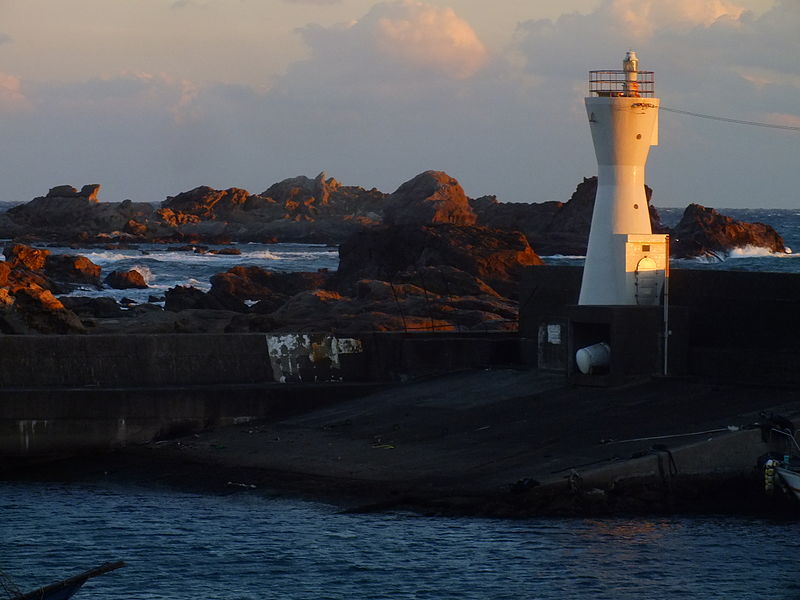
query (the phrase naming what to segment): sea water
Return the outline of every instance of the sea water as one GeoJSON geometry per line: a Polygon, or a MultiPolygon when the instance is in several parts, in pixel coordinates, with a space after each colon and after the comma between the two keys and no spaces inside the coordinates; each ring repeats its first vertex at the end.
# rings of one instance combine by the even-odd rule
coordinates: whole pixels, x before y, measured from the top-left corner
{"type": "Polygon", "coordinates": [[[721,517],[609,519],[543,519],[509,520],[425,517],[402,513],[356,515],[339,513],[334,506],[247,491],[224,496],[102,484],[13,483],[0,485],[0,567],[27,590],[111,560],[124,560],[129,566],[90,581],[77,597],[87,599],[257,600],[270,599],[498,599],[670,599],[674,598],[777,599],[799,598],[800,521],[721,517]]]}

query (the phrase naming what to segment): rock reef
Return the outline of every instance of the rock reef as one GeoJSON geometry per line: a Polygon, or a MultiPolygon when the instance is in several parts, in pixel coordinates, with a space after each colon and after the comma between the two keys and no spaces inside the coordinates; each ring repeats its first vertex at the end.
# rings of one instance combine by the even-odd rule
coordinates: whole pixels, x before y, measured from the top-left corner
{"type": "MultiPolygon", "coordinates": [[[[492,329],[516,329],[518,280],[522,268],[542,264],[539,255],[585,255],[597,187],[597,177],[583,179],[567,202],[501,203],[493,195],[470,200],[456,179],[445,173],[431,170],[417,175],[390,194],[343,185],[321,172],[315,179],[299,176],[274,184],[258,195],[236,187],[218,191],[205,185],[165,199],[160,206],[127,200],[119,203],[98,202],[100,185],[54,187],[45,195],[0,214],[0,234],[16,240],[5,248],[6,263],[0,263],[0,329],[6,333],[265,331],[325,329],[340,332],[396,330],[421,331],[492,329]],[[166,292],[163,308],[152,303],[122,308],[111,299],[57,298],[78,286],[146,289],[146,279],[137,271],[111,272],[101,281],[100,267],[84,257],[55,254],[23,244],[44,241],[80,246],[144,243],[180,243],[169,249],[206,253],[209,243],[297,241],[339,244],[340,264],[337,273],[276,273],[254,266],[238,266],[212,277],[210,292],[179,286],[166,292]]],[[[673,232],[664,227],[651,203],[652,189],[645,187],[653,231],[672,233],[672,256],[713,256],[746,246],[764,247],[773,252],[786,252],[782,238],[769,225],[743,223],[692,203],[673,232]]],[[[236,255],[236,247],[212,251],[236,255]]]]}
{"type": "MultiPolygon", "coordinates": [[[[456,179],[443,172],[430,170],[413,177],[389,195],[378,190],[343,185],[323,172],[313,179],[303,176],[282,180],[256,195],[237,187],[219,190],[203,186],[167,198],[158,205],[127,200],[119,203],[98,201],[100,185],[86,185],[79,191],[69,185],[52,188],[47,195],[17,206],[0,215],[0,235],[23,242],[48,241],[76,245],[149,242],[204,244],[230,242],[299,242],[341,244],[354,234],[371,231],[383,226],[440,225],[478,226],[523,233],[538,255],[585,255],[597,187],[597,177],[584,178],[567,202],[503,203],[493,196],[469,199],[456,179]]],[[[688,207],[680,224],[672,231],[663,226],[651,202],[652,190],[645,186],[653,232],[672,233],[674,258],[713,255],[743,246],[765,247],[773,252],[784,252],[784,242],[770,225],[742,223],[694,203],[688,207]]]]}

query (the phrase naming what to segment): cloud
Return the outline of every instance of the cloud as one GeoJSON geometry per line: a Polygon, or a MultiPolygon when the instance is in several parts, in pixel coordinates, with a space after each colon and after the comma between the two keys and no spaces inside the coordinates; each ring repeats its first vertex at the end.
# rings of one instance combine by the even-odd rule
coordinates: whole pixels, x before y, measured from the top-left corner
{"type": "Polygon", "coordinates": [[[189,81],[173,78],[165,74],[154,74],[143,72],[123,73],[116,76],[73,82],[32,82],[28,85],[33,101],[40,111],[46,111],[55,114],[67,112],[113,116],[122,116],[151,111],[162,112],[170,115],[177,120],[185,117],[198,91],[197,86],[189,81]]]}
{"type": "MultiPolygon", "coordinates": [[[[619,68],[626,49],[638,50],[642,68],[656,71],[656,88],[664,106],[727,117],[792,125],[797,122],[797,91],[800,86],[800,39],[800,2],[784,0],[762,15],[740,13],[731,3],[697,0],[696,10],[680,1],[666,8],[644,0],[641,14],[625,17],[626,0],[602,0],[594,12],[520,24],[508,54],[489,54],[470,26],[455,11],[415,1],[381,2],[355,21],[334,26],[309,25],[299,31],[310,52],[264,89],[246,85],[198,83],[159,73],[127,73],[69,83],[21,81],[12,75],[0,75],[0,112],[15,113],[4,121],[4,138],[11,149],[0,164],[7,199],[27,200],[58,183],[102,182],[104,199],[156,200],[204,184],[220,188],[239,186],[258,193],[282,178],[325,170],[342,182],[390,191],[424,169],[445,170],[460,181],[469,195],[497,194],[502,201],[566,200],[580,179],[597,171],[583,103],[588,69],[619,68]],[[624,18],[638,18],[648,36],[639,38],[624,18]]],[[[795,206],[796,133],[715,122],[662,112],[660,146],[652,153],[647,175],[659,205],[776,205],[795,206]]]]}
{"type": "MultiPolygon", "coordinates": [[[[656,91],[664,107],[743,120],[789,123],[797,112],[796,99],[800,76],[800,37],[800,4],[794,0],[780,0],[760,16],[743,11],[731,2],[704,0],[661,2],[646,0],[604,0],[593,13],[521,23],[514,42],[528,72],[557,97],[572,98],[585,95],[588,69],[620,69],[624,53],[629,47],[638,51],[641,69],[655,71],[656,91]]],[[[796,137],[791,133],[699,119],[661,111],[661,143],[647,167],[656,191],[657,203],[685,205],[693,201],[712,206],[729,206],[738,202],[752,206],[797,203],[788,178],[779,174],[792,172],[791,157],[796,156],[796,137]],[[770,173],[769,181],[751,174],[770,173]]]]}
{"type": "Polygon", "coordinates": [[[296,4],[319,5],[328,5],[341,4],[342,0],[282,0],[289,4],[296,4]]]}
{"type": "Polygon", "coordinates": [[[23,92],[22,87],[22,83],[18,77],[0,72],[0,110],[17,110],[23,108],[27,108],[29,104],[27,98],[23,92]]]}
{"type": "Polygon", "coordinates": [[[670,29],[687,29],[698,26],[708,27],[723,18],[738,19],[744,12],[742,8],[727,0],[671,0],[667,2],[660,0],[611,0],[607,5],[607,9],[619,25],[625,28],[640,40],[651,37],[657,30],[670,29]]]}
{"type": "Polygon", "coordinates": [[[788,127],[800,128],[800,114],[767,113],[764,118],[770,123],[788,127]]]}
{"type": "Polygon", "coordinates": [[[363,18],[351,23],[334,27],[308,26],[299,31],[312,50],[312,61],[318,64],[324,63],[332,70],[353,72],[353,68],[373,75],[382,73],[386,78],[425,73],[457,79],[467,78],[477,73],[487,60],[487,50],[470,25],[456,14],[451,8],[439,7],[412,0],[395,1],[376,4],[363,18]]]}
{"type": "Polygon", "coordinates": [[[13,42],[13,38],[9,35],[5,33],[1,32],[0,33],[0,45],[13,42]]]}
{"type": "Polygon", "coordinates": [[[197,0],[175,0],[170,6],[170,8],[175,10],[179,9],[190,8],[201,8],[203,9],[208,8],[208,4],[197,0]]]}

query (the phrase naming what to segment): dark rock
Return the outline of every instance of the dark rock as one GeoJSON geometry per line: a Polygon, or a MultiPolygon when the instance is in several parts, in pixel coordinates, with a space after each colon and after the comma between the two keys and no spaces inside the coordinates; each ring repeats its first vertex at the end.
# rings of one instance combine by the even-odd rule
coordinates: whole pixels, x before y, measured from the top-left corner
{"type": "Polygon", "coordinates": [[[233,317],[224,332],[228,333],[270,332],[278,328],[278,324],[274,318],[266,314],[241,314],[233,317]]]}
{"type": "Polygon", "coordinates": [[[220,249],[216,249],[209,252],[212,254],[226,256],[238,256],[242,254],[241,250],[237,248],[224,248],[220,249]]]}
{"type": "Polygon", "coordinates": [[[462,188],[457,180],[440,171],[426,171],[401,185],[389,198],[384,213],[384,223],[388,225],[427,224],[435,224],[444,223],[462,225],[473,225],[476,221],[476,217],[462,188]]]}
{"type": "Polygon", "coordinates": [[[114,289],[145,289],[149,287],[142,274],[138,270],[120,271],[114,270],[104,280],[105,284],[114,289]]]}
{"type": "Polygon", "coordinates": [[[176,312],[192,309],[233,311],[246,312],[248,307],[239,299],[220,292],[212,294],[206,293],[189,286],[177,286],[166,291],[165,296],[165,310],[176,312]]]}
{"type": "Polygon", "coordinates": [[[526,203],[522,202],[506,203],[499,202],[495,196],[486,196],[475,199],[470,199],[470,205],[477,218],[477,225],[501,229],[509,229],[522,231],[529,239],[546,230],[553,218],[564,206],[563,202],[552,201],[540,203],[526,203]]]}
{"type": "Polygon", "coordinates": [[[44,268],[45,274],[53,280],[59,283],[66,284],[90,285],[96,287],[100,287],[100,283],[101,267],[85,257],[77,255],[64,255],[52,254],[47,256],[44,268]]]}
{"type": "Polygon", "coordinates": [[[207,294],[191,286],[178,286],[168,289],[165,293],[165,310],[176,312],[189,309],[202,308],[208,308],[208,299],[207,294]]]}
{"type": "Polygon", "coordinates": [[[216,190],[207,186],[201,186],[166,199],[162,204],[162,209],[173,211],[172,215],[179,213],[193,215],[202,219],[219,219],[245,204],[250,196],[249,191],[238,188],[230,188],[226,190],[216,190]]]}
{"type": "Polygon", "coordinates": [[[46,196],[35,198],[29,202],[9,209],[6,214],[20,230],[29,235],[67,240],[83,240],[124,237],[134,237],[129,233],[123,231],[128,223],[132,221],[146,225],[154,216],[154,207],[148,203],[134,203],[128,200],[121,203],[99,202],[98,197],[100,185],[94,184],[85,186],[79,191],[70,186],[58,186],[50,190],[46,196]]]}
{"type": "Polygon", "coordinates": [[[137,236],[145,236],[148,231],[147,225],[131,218],[124,226],[123,231],[126,233],[137,236]]]}
{"type": "Polygon", "coordinates": [[[115,318],[124,314],[118,303],[113,298],[107,297],[76,297],[66,296],[59,299],[65,307],[83,318],[87,317],[102,318],[115,318]]]}
{"type": "MultiPolygon", "coordinates": [[[[535,251],[540,255],[585,255],[587,248],[597,189],[597,176],[582,180],[568,202],[520,203],[501,203],[491,196],[479,198],[471,201],[471,205],[477,216],[479,225],[522,231],[528,238],[535,251]]],[[[656,233],[667,233],[666,229],[661,223],[657,210],[651,205],[652,189],[645,185],[645,194],[647,199],[652,231],[656,233]]]]}
{"type": "MultiPolygon", "coordinates": [[[[314,216],[318,211],[319,207],[328,205],[332,194],[339,190],[339,183],[333,178],[326,179],[326,175],[323,171],[314,180],[303,176],[287,179],[275,184],[266,190],[261,196],[272,199],[297,216],[301,215],[314,216]]],[[[250,208],[256,208],[252,204],[250,208]]]]}
{"type": "Polygon", "coordinates": [[[727,253],[736,248],[741,248],[749,246],[767,249],[771,252],[782,253],[786,252],[784,240],[772,226],[761,223],[745,223],[721,214],[714,209],[691,203],[685,210],[681,220],[671,233],[671,252],[674,257],[691,257],[709,255],[716,256],[727,253]]]}
{"type": "Polygon", "coordinates": [[[98,195],[101,186],[98,184],[89,184],[82,187],[81,191],[76,190],[73,186],[65,185],[55,186],[48,191],[47,198],[84,198],[92,202],[98,202],[98,195]]]}
{"type": "Polygon", "coordinates": [[[56,334],[85,333],[85,328],[78,317],[71,311],[66,309],[62,303],[48,290],[42,289],[34,285],[14,290],[14,302],[9,311],[15,314],[17,323],[23,323],[28,331],[18,329],[12,333],[33,333],[56,334]]]}
{"type": "Polygon", "coordinates": [[[4,247],[3,253],[7,261],[12,268],[21,267],[33,271],[38,271],[43,270],[50,252],[47,250],[33,248],[29,246],[21,244],[13,244],[4,247]]]}
{"type": "Polygon", "coordinates": [[[357,281],[363,279],[376,279],[392,282],[403,272],[428,267],[452,266],[479,279],[507,297],[516,294],[517,283],[523,267],[542,264],[541,260],[531,248],[524,235],[518,232],[498,230],[475,226],[437,225],[422,226],[405,225],[379,228],[355,234],[340,246],[340,264],[336,276],[337,290],[348,292],[357,281]]]}
{"type": "Polygon", "coordinates": [[[148,297],[148,302],[151,303],[157,303],[164,302],[165,300],[165,296],[159,296],[151,295],[149,296],[148,297]]]}
{"type": "Polygon", "coordinates": [[[214,274],[210,280],[212,288],[212,293],[224,293],[243,300],[267,300],[277,297],[284,300],[302,291],[323,288],[330,278],[329,274],[322,272],[279,272],[271,271],[255,266],[236,266],[223,273],[214,274]]]}
{"type": "Polygon", "coordinates": [[[270,330],[310,331],[325,330],[349,335],[373,331],[405,331],[508,330],[516,330],[518,317],[515,302],[495,296],[464,297],[442,296],[413,285],[372,280],[363,280],[357,283],[358,297],[349,297],[327,290],[306,291],[294,296],[270,316],[270,330]]]}

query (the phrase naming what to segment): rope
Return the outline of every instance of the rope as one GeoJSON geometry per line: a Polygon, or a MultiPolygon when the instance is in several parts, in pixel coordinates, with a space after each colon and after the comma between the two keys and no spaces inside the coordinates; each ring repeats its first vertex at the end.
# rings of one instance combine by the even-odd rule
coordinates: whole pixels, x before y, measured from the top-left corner
{"type": "Polygon", "coordinates": [[[772,124],[761,122],[743,120],[716,116],[665,107],[661,105],[660,110],[690,116],[725,122],[737,124],[754,126],[792,131],[800,131],[800,126],[795,126],[772,124]]]}
{"type": "Polygon", "coordinates": [[[792,442],[794,447],[800,452],[800,447],[795,436],[791,434],[786,431],[772,427],[770,431],[783,435],[790,438],[792,442]]]}
{"type": "Polygon", "coordinates": [[[601,444],[616,444],[630,442],[635,442],[656,440],[709,434],[714,433],[736,431],[740,429],[736,426],[726,426],[728,427],[695,432],[645,437],[622,440],[605,439],[600,441],[601,444]]]}

